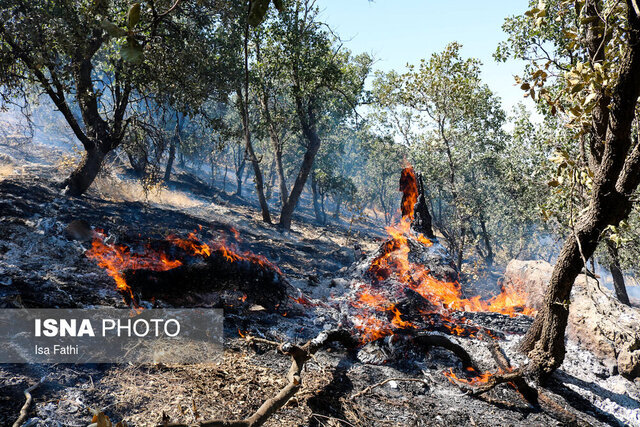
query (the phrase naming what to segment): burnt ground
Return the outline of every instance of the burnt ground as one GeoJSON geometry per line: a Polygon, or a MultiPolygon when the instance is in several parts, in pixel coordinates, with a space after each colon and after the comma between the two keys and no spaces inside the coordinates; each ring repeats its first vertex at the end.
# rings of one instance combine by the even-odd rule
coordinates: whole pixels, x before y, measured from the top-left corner
{"type": "MultiPolygon", "coordinates": [[[[314,301],[326,301],[330,296],[347,293],[346,279],[356,258],[355,243],[372,253],[383,233],[371,222],[342,222],[326,227],[313,226],[309,210],[302,210],[291,233],[280,233],[275,227],[263,225],[251,200],[237,198],[209,188],[206,183],[187,174],[179,176],[161,196],[151,196],[143,202],[133,200],[137,194],[123,186],[115,192],[114,177],[104,177],[86,198],[70,199],[61,195],[55,183],[60,171],[31,158],[26,168],[14,169],[0,177],[0,308],[126,306],[109,275],[83,255],[90,243],[68,239],[63,231],[71,221],[81,219],[123,241],[163,237],[171,233],[182,235],[202,227],[199,235],[204,239],[224,236],[241,249],[263,255],[283,269],[293,288],[298,288],[314,301]],[[238,229],[242,242],[235,242],[233,228],[238,229]]],[[[333,315],[319,307],[298,306],[290,311],[249,310],[250,304],[225,305],[225,350],[223,363],[203,365],[0,365],[0,426],[13,423],[24,401],[23,390],[43,379],[35,391],[27,425],[78,426],[90,424],[90,408],[104,411],[114,421],[125,419],[129,425],[153,425],[161,422],[164,413],[173,421],[190,422],[216,417],[240,418],[250,414],[284,385],[289,359],[268,346],[249,343],[238,335],[239,330],[278,341],[300,342],[337,323],[333,315]]],[[[393,343],[388,340],[351,354],[338,346],[318,353],[305,367],[302,390],[286,406],[268,421],[267,425],[360,425],[562,425],[557,418],[523,402],[515,391],[503,385],[481,398],[470,397],[448,381],[442,372],[460,369],[460,361],[446,350],[434,348],[423,354],[401,349],[388,363],[366,363],[368,353],[393,351],[393,343]],[[395,379],[358,397],[353,397],[365,388],[390,377],[395,379]],[[403,382],[403,378],[419,379],[423,381],[403,382]]],[[[640,390],[637,384],[615,375],[590,353],[570,343],[567,361],[547,387],[556,402],[580,415],[582,422],[591,425],[640,425],[640,390]]],[[[513,350],[530,319],[521,316],[515,320],[498,315],[476,315],[478,322],[507,333],[501,345],[516,365],[523,362],[513,350]]],[[[452,338],[465,348],[483,369],[495,370],[485,343],[476,339],[452,338]]],[[[199,294],[193,302],[199,305],[219,305],[220,300],[199,294]]]]}

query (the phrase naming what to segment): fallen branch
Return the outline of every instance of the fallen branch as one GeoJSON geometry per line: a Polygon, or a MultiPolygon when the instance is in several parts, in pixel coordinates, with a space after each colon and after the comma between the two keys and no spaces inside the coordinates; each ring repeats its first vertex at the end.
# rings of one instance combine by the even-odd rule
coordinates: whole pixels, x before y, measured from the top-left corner
{"type": "MultiPolygon", "coordinates": [[[[514,378],[512,385],[516,388],[527,402],[532,405],[537,405],[538,403],[539,392],[528,384],[523,375],[518,377],[514,378]]],[[[492,342],[489,346],[490,351],[499,368],[506,372],[514,371],[509,361],[497,342],[492,342]]]]}
{"type": "MultiPolygon", "coordinates": [[[[275,397],[266,400],[254,414],[243,420],[210,420],[190,425],[186,424],[161,424],[159,427],[240,427],[253,427],[263,425],[269,418],[289,401],[302,386],[301,373],[305,363],[312,358],[316,352],[332,343],[337,342],[342,344],[349,349],[353,349],[358,345],[358,341],[353,338],[346,330],[332,330],[320,333],[317,337],[300,346],[285,343],[278,346],[281,352],[290,356],[292,360],[287,376],[288,382],[275,397]]],[[[254,338],[253,341],[274,344],[272,341],[254,338]]]]}
{"type": "Polygon", "coordinates": [[[35,389],[45,381],[46,376],[40,379],[40,381],[24,390],[24,394],[26,398],[26,400],[20,411],[19,416],[15,422],[14,422],[12,427],[18,427],[22,425],[27,417],[29,408],[32,403],[33,399],[31,393],[35,389]]]}
{"type": "Polygon", "coordinates": [[[436,346],[441,347],[454,353],[460,360],[465,368],[470,367],[476,369],[476,366],[468,352],[461,346],[453,342],[445,336],[437,334],[420,332],[416,334],[410,335],[410,342],[414,345],[421,347],[426,350],[431,347],[436,346]]]}
{"type": "Polygon", "coordinates": [[[578,417],[564,408],[554,401],[552,397],[540,389],[532,387],[527,383],[526,378],[528,371],[527,366],[514,370],[509,361],[497,342],[493,342],[489,345],[489,349],[500,370],[497,374],[491,376],[486,383],[479,385],[473,385],[453,379],[454,383],[473,396],[479,396],[493,389],[498,385],[506,383],[510,385],[518,391],[520,396],[529,404],[539,408],[553,416],[564,423],[575,425],[578,421],[578,417]]]}

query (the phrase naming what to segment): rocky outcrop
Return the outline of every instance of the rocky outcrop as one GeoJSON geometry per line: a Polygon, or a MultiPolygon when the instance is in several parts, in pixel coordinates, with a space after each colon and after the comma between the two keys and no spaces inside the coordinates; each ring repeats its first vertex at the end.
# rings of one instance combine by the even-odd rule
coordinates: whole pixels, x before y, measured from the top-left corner
{"type": "MultiPolygon", "coordinates": [[[[604,288],[597,280],[579,274],[571,295],[569,320],[567,331],[568,338],[582,345],[606,360],[613,370],[628,378],[640,378],[640,309],[621,304],[609,290],[604,288]]],[[[505,269],[504,283],[512,286],[527,295],[528,306],[538,309],[542,307],[545,291],[553,269],[552,265],[544,261],[526,261],[512,260],[505,269]]]]}

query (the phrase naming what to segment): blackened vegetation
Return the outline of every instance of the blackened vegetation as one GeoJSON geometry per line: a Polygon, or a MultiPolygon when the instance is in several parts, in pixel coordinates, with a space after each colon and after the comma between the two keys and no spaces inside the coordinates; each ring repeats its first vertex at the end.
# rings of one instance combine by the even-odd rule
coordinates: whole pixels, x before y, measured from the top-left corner
{"type": "MultiPolygon", "coordinates": [[[[124,277],[137,300],[133,303],[138,304],[140,299],[148,301],[158,299],[177,305],[192,304],[193,294],[227,290],[235,290],[243,292],[249,301],[253,301],[269,309],[273,309],[286,299],[288,283],[282,274],[272,266],[257,257],[245,256],[239,259],[232,259],[225,248],[214,249],[209,256],[192,255],[168,241],[152,241],[151,248],[158,248],[172,259],[181,261],[184,265],[165,271],[155,271],[147,269],[132,269],[124,271],[124,277]]],[[[127,298],[131,297],[126,293],[122,293],[127,298]]]]}
{"type": "Polygon", "coordinates": [[[426,237],[431,239],[435,238],[432,226],[432,218],[429,212],[428,207],[426,202],[424,184],[421,172],[418,176],[418,200],[414,207],[414,218],[412,222],[412,228],[416,233],[421,233],[426,237]]]}

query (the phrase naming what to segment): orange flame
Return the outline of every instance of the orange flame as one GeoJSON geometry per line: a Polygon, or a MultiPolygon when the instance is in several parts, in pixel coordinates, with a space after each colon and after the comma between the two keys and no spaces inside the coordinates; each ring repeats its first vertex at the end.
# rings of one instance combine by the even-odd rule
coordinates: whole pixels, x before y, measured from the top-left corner
{"type": "Polygon", "coordinates": [[[402,217],[408,217],[413,220],[414,206],[416,204],[418,197],[418,189],[416,176],[413,167],[409,166],[403,169],[401,173],[400,184],[400,190],[403,194],[401,205],[402,209],[402,217]]]}
{"type": "Polygon", "coordinates": [[[122,273],[125,269],[148,269],[156,271],[164,271],[172,269],[182,265],[181,261],[168,259],[166,254],[153,251],[150,247],[146,246],[142,253],[132,253],[128,247],[124,245],[106,244],[104,232],[99,231],[95,231],[91,249],[86,252],[87,257],[97,261],[98,265],[106,270],[107,274],[115,280],[117,289],[122,292],[127,293],[133,299],[133,294],[131,289],[126,282],[122,273]]]}
{"type": "MultiPolygon", "coordinates": [[[[141,252],[134,252],[128,246],[105,243],[106,235],[101,231],[95,231],[92,247],[84,254],[89,258],[96,261],[100,267],[105,269],[108,275],[114,279],[117,289],[126,294],[134,301],[133,291],[126,282],[123,273],[126,270],[146,269],[156,271],[165,271],[184,265],[182,260],[168,258],[167,254],[159,250],[154,250],[147,244],[141,252]]],[[[241,253],[237,252],[235,247],[226,245],[223,239],[217,242],[204,243],[199,240],[196,234],[192,231],[185,240],[175,235],[168,235],[166,240],[176,247],[183,249],[187,254],[204,258],[211,256],[213,252],[217,252],[229,262],[245,261],[275,270],[278,274],[282,275],[281,271],[263,256],[254,254],[248,251],[241,253]]],[[[232,232],[238,237],[238,233],[234,228],[232,232]]],[[[246,300],[246,294],[242,300],[246,300]]]]}
{"type": "Polygon", "coordinates": [[[446,371],[442,373],[453,383],[457,382],[469,385],[474,386],[487,383],[490,379],[494,375],[502,373],[502,370],[500,369],[495,373],[486,372],[482,373],[478,372],[471,367],[467,367],[466,370],[469,376],[465,377],[457,376],[453,371],[453,367],[446,371]]]}
{"type": "MultiPolygon", "coordinates": [[[[448,316],[454,311],[483,312],[494,312],[512,316],[519,314],[534,315],[535,310],[526,306],[526,295],[520,294],[511,286],[503,287],[501,293],[487,301],[481,300],[479,296],[467,299],[462,296],[460,284],[456,281],[447,281],[436,279],[424,265],[411,262],[409,258],[410,253],[409,238],[413,239],[428,247],[433,244],[427,237],[411,230],[414,203],[417,199],[417,183],[415,173],[412,167],[408,166],[401,172],[400,189],[403,193],[402,206],[402,216],[398,224],[385,228],[391,238],[384,244],[380,255],[373,260],[369,268],[372,281],[369,285],[364,284],[358,292],[356,301],[351,304],[360,309],[356,317],[356,326],[362,331],[363,341],[368,341],[389,335],[393,328],[402,329],[416,327],[413,323],[402,320],[400,311],[388,298],[385,293],[376,290],[374,285],[391,278],[419,294],[436,306],[436,310],[443,320],[443,325],[453,335],[475,336],[479,329],[469,328],[466,320],[453,320],[448,316]],[[377,313],[389,313],[387,321],[381,320],[377,313]]],[[[433,313],[420,313],[424,315],[433,313]]]]}

